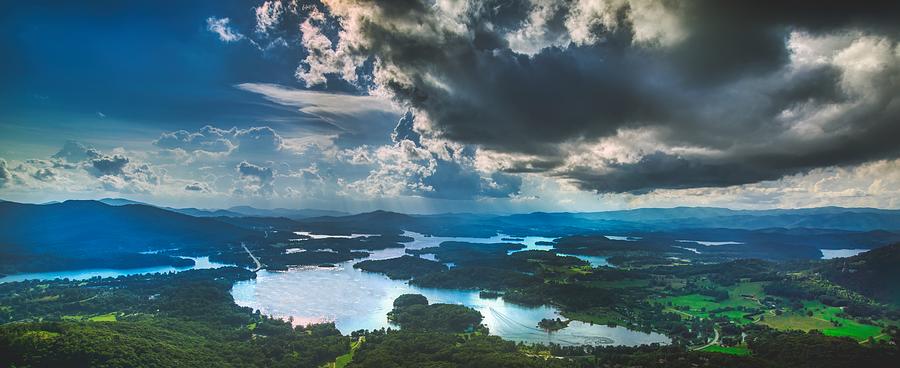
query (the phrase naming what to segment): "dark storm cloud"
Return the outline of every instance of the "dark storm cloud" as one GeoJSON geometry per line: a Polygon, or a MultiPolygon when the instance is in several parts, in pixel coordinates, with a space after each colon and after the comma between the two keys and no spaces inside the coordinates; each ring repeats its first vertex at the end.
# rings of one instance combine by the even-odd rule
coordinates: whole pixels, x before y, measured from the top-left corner
{"type": "MultiPolygon", "coordinates": [[[[433,170],[412,170],[417,173],[410,179],[416,183],[421,183],[426,190],[416,190],[409,194],[419,195],[429,198],[460,200],[466,200],[480,198],[506,198],[520,193],[522,184],[522,177],[499,172],[495,172],[487,176],[482,175],[472,165],[475,152],[471,147],[443,147],[446,154],[442,155],[427,150],[422,141],[420,134],[413,129],[415,117],[411,112],[407,112],[399,121],[391,136],[395,144],[394,149],[402,149],[405,144],[416,148],[422,151],[417,160],[404,160],[403,164],[421,165],[425,168],[433,164],[433,170]],[[426,175],[419,174],[424,171],[429,173],[426,175]]],[[[417,155],[407,155],[412,158],[417,155]]]]}
{"type": "Polygon", "coordinates": [[[708,1],[685,2],[629,2],[593,3],[596,15],[577,2],[527,1],[472,3],[449,10],[418,1],[340,2],[327,9],[349,32],[336,48],[347,56],[375,57],[374,82],[402,103],[428,118],[430,125],[423,133],[504,153],[528,155],[528,162],[506,166],[512,172],[540,172],[572,179],[582,188],[607,192],[635,192],[655,189],[734,185],[773,179],[818,167],[851,164],[898,155],[897,145],[883,137],[900,136],[900,108],[895,96],[900,95],[897,40],[900,3],[708,1]],[[653,130],[652,150],[639,151],[640,159],[628,161],[598,156],[601,166],[566,163],[579,147],[619,136],[624,130],[653,130]],[[849,50],[845,59],[794,68],[789,41],[798,34],[820,37],[852,37],[828,56],[849,50]],[[877,71],[860,73],[853,58],[864,58],[884,49],[877,71]],[[541,26],[530,33],[524,31],[536,24],[533,10],[549,5],[541,26]],[[522,54],[522,45],[535,47],[533,55],[522,54]],[[837,111],[829,116],[815,115],[830,108],[837,111]]]}
{"type": "Polygon", "coordinates": [[[432,198],[457,200],[483,198],[507,198],[520,192],[522,184],[522,177],[498,172],[492,174],[489,178],[485,178],[471,168],[454,161],[437,160],[434,172],[430,175],[421,179],[422,183],[433,189],[428,191],[423,191],[416,193],[425,197],[432,198]]]}
{"type": "Polygon", "coordinates": [[[244,161],[243,161],[237,165],[236,169],[241,177],[249,178],[257,181],[263,184],[270,184],[274,179],[274,170],[269,167],[260,166],[244,161]]]}
{"type": "Polygon", "coordinates": [[[109,175],[120,175],[124,174],[124,170],[129,161],[128,157],[118,154],[116,154],[111,156],[103,155],[97,158],[91,159],[90,162],[94,174],[98,176],[109,175]]]}

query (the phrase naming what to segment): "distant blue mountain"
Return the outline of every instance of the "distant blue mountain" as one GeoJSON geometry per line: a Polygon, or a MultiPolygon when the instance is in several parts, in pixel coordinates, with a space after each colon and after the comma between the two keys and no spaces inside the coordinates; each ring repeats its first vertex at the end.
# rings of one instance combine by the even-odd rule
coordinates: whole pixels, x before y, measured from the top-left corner
{"type": "MultiPolygon", "coordinates": [[[[282,217],[292,219],[298,219],[325,216],[345,216],[349,214],[339,211],[312,209],[288,209],[284,208],[266,209],[261,209],[248,206],[237,206],[226,209],[209,209],[187,208],[179,208],[156,206],[157,207],[197,217],[282,217]]],[[[155,205],[122,198],[104,198],[97,201],[112,206],[120,206],[134,204],[138,204],[151,206],[155,205]]]]}
{"type": "MultiPolygon", "coordinates": [[[[149,205],[149,204],[123,198],[103,198],[96,201],[112,206],[120,206],[136,204],[145,205],[149,205]]],[[[57,201],[55,202],[48,202],[47,204],[61,203],[57,201]]]]}
{"type": "Polygon", "coordinates": [[[142,251],[178,249],[185,253],[206,254],[227,244],[263,236],[260,232],[212,218],[195,217],[144,204],[127,204],[123,201],[111,201],[122,205],[113,206],[100,201],[85,201],[71,200],[60,203],[41,205],[6,202],[0,204],[0,272],[99,267],[129,267],[172,263],[176,258],[156,255],[138,255],[142,251]]]}
{"type": "Polygon", "coordinates": [[[263,217],[283,217],[293,219],[298,219],[327,216],[344,216],[348,215],[347,213],[338,211],[314,209],[288,209],[284,208],[266,209],[260,209],[248,206],[236,206],[228,209],[228,211],[241,214],[246,216],[263,217]]]}
{"type": "Polygon", "coordinates": [[[900,230],[900,210],[889,210],[866,208],[823,207],[819,208],[763,210],[734,210],[722,208],[702,207],[678,207],[674,208],[647,208],[630,210],[582,213],[549,213],[541,212],[504,216],[497,219],[512,224],[539,226],[553,224],[573,227],[602,229],[619,227],[650,226],[657,229],[713,228],[750,229],[783,228],[793,229],[806,228],[858,231],[887,230],[893,231],[900,230]]]}

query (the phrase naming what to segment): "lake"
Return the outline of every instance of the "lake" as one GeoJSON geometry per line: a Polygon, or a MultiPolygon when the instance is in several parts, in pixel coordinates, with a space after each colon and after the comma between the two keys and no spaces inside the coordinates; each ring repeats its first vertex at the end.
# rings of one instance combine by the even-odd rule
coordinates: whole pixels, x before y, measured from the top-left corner
{"type": "Polygon", "coordinates": [[[74,270],[14,274],[5,276],[0,279],[0,283],[13,282],[36,279],[39,280],[45,280],[62,279],[67,278],[71,280],[82,280],[97,277],[115,277],[142,274],[177,272],[195,269],[204,269],[224,267],[229,265],[210,261],[208,256],[201,257],[179,257],[194,260],[194,266],[188,267],[161,266],[127,269],[117,269],[99,268],[74,270]]]}
{"type": "Polygon", "coordinates": [[[823,255],[821,259],[827,259],[842,258],[851,257],[867,251],[870,249],[820,249],[823,255]]]}
{"type": "MultiPolygon", "coordinates": [[[[392,309],[393,300],[401,294],[416,293],[426,296],[431,303],[463,304],[481,312],[491,333],[513,341],[551,343],[566,345],[635,345],[671,342],[666,336],[656,333],[645,333],[624,328],[595,325],[574,321],[567,327],[553,333],[548,333],[535,327],[541,319],[562,317],[555,308],[545,307],[531,308],[504,302],[502,298],[492,299],[480,298],[478,291],[421,288],[409,285],[404,281],[390,279],[384,275],[352,269],[352,265],[360,260],[343,262],[332,268],[302,267],[282,272],[259,271],[255,280],[237,282],[231,291],[237,304],[259,310],[266,314],[284,318],[292,317],[295,324],[303,324],[333,321],[341,332],[346,334],[359,329],[376,329],[390,326],[385,315],[392,309]]],[[[417,249],[438,245],[445,241],[462,241],[482,243],[497,242],[505,235],[489,238],[432,237],[406,232],[416,240],[406,244],[406,248],[417,249]]],[[[405,254],[403,247],[373,252],[369,259],[384,259],[398,257],[405,254]]],[[[520,242],[533,249],[542,249],[535,242],[550,238],[529,237],[520,242]]]]}

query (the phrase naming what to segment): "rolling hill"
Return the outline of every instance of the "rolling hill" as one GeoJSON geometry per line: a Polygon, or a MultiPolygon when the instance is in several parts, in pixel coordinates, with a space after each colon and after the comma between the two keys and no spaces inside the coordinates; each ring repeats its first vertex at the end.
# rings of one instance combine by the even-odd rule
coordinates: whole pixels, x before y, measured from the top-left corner
{"type": "MultiPolygon", "coordinates": [[[[86,266],[114,266],[123,259],[129,258],[128,265],[144,265],[134,256],[140,252],[165,249],[179,249],[185,252],[205,250],[259,236],[259,233],[210,218],[194,217],[143,204],[130,204],[113,206],[97,201],[67,201],[62,203],[39,205],[4,202],[0,203],[0,269],[4,272],[31,270],[69,269],[86,266]],[[102,261],[102,264],[93,264],[87,260],[102,261]]],[[[146,260],[151,264],[171,264],[171,260],[147,255],[146,260]]]]}

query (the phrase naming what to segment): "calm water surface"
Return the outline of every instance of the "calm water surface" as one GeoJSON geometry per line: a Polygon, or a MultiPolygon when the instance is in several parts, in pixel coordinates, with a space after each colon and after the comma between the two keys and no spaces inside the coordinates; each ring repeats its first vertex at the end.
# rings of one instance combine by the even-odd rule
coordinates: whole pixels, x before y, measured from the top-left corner
{"type": "Polygon", "coordinates": [[[180,257],[194,260],[194,266],[188,267],[182,267],[162,266],[127,269],[111,269],[101,268],[74,270],[30,273],[25,273],[9,275],[0,278],[0,283],[12,282],[37,279],[38,280],[45,280],[62,279],[67,278],[71,280],[82,280],[97,277],[115,277],[142,274],[177,272],[195,269],[206,269],[223,267],[230,265],[210,261],[208,256],[201,257],[180,257]]]}
{"type": "Polygon", "coordinates": [[[827,259],[842,258],[851,257],[867,251],[870,249],[820,249],[823,255],[821,259],[827,259]]]}
{"type": "MultiPolygon", "coordinates": [[[[235,283],[232,292],[237,304],[261,310],[264,314],[293,319],[295,324],[333,321],[339,330],[345,334],[357,330],[390,327],[386,315],[392,308],[392,302],[397,296],[407,293],[418,293],[426,296],[431,303],[445,303],[462,304],[478,310],[485,317],[484,322],[493,334],[515,341],[548,343],[552,342],[565,345],[594,344],[636,345],[654,343],[670,343],[669,339],[662,334],[633,331],[626,328],[595,325],[574,321],[568,327],[553,333],[544,332],[535,326],[543,318],[561,317],[556,309],[549,307],[530,308],[507,303],[501,299],[481,299],[476,291],[419,288],[398,280],[392,280],[383,275],[352,269],[355,260],[342,263],[333,268],[304,267],[282,272],[259,271],[257,279],[235,283]]],[[[439,245],[442,241],[497,242],[504,236],[486,238],[429,237],[407,232],[415,241],[405,244],[410,250],[439,245]]],[[[385,259],[405,255],[403,248],[374,251],[370,259],[385,259]]],[[[552,238],[529,237],[521,242],[532,249],[550,249],[533,243],[552,238]]]]}

